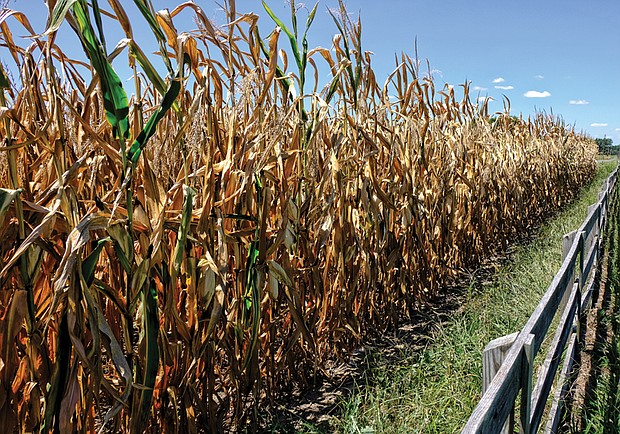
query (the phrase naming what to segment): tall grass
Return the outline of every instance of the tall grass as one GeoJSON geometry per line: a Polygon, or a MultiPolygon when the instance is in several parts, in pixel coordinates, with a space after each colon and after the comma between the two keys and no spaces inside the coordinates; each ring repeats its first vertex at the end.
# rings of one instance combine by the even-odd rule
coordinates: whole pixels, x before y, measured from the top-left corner
{"type": "Polygon", "coordinates": [[[97,1],[72,0],[55,2],[44,35],[36,35],[23,14],[4,9],[0,15],[2,42],[20,73],[12,82],[2,73],[1,148],[6,163],[1,180],[0,307],[1,320],[0,423],[10,431],[17,426],[61,432],[113,429],[123,432],[221,430],[250,423],[260,405],[313,380],[329,357],[345,357],[369,332],[390,327],[435,294],[462,269],[500,247],[542,215],[564,204],[594,173],[596,145],[557,119],[541,113],[528,120],[501,113],[491,119],[486,105],[472,104],[467,83],[460,101],[451,86],[436,90],[434,81],[420,72],[417,61],[403,54],[388,80],[379,82],[361,45],[362,22],[351,22],[343,6],[332,14],[337,28],[332,50],[308,47],[306,34],[317,8],[311,10],[300,38],[297,8],[292,4],[290,29],[265,4],[268,28],[279,25],[264,39],[259,35],[257,14],[237,14],[234,1],[227,2],[227,27],[217,28],[195,3],[184,3],[171,11],[154,11],[150,0],[133,0],[159,44],[158,58],[144,54],[120,1],[108,1],[125,35],[112,52],[107,50],[104,14],[97,1]],[[72,26],[91,64],[87,69],[64,54],[53,38],[64,19],[72,26]],[[133,74],[132,93],[128,95],[110,61],[125,52],[133,74]],[[318,75],[318,62],[327,62],[330,73],[324,90],[307,91],[309,74],[318,75]],[[178,32],[174,17],[191,8],[199,28],[195,33],[178,32]],[[285,33],[298,70],[288,70],[286,53],[278,49],[285,33]],[[12,36],[13,25],[34,35],[20,46],[12,36]]]}

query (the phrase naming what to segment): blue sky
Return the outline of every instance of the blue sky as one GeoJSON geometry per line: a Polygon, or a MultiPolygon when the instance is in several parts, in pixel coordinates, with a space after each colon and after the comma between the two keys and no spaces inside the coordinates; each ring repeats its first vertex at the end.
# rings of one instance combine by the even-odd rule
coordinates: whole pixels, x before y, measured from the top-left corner
{"type": "MultiPolygon", "coordinates": [[[[492,111],[503,110],[502,94],[510,98],[512,114],[530,115],[537,109],[561,115],[565,121],[595,137],[607,136],[620,144],[620,2],[616,0],[529,0],[509,1],[451,0],[424,1],[414,0],[350,0],[346,2],[349,13],[361,13],[363,28],[363,47],[374,52],[373,61],[378,77],[387,76],[394,66],[394,53],[404,51],[413,54],[416,37],[419,56],[428,59],[438,81],[456,85],[469,80],[480,95],[494,98],[490,105],[492,111]]],[[[336,6],[337,1],[322,1],[319,6],[321,10],[314,29],[317,35],[333,33],[334,27],[325,9],[336,6]]],[[[286,10],[285,2],[271,1],[272,8],[284,14],[286,10]]],[[[256,5],[253,10],[261,12],[256,5]]]]}
{"type": "MultiPolygon", "coordinates": [[[[439,84],[446,82],[455,86],[469,80],[476,96],[491,97],[490,111],[501,111],[503,106],[502,95],[510,98],[512,114],[528,116],[539,109],[561,115],[565,121],[595,137],[609,137],[620,144],[620,0],[529,0],[507,1],[455,0],[346,0],[348,12],[354,16],[362,15],[362,49],[374,52],[372,59],[377,77],[381,83],[395,67],[394,53],[404,52],[413,55],[416,38],[420,58],[429,60],[435,78],[439,84]]],[[[331,47],[331,37],[338,31],[326,10],[337,7],[337,0],[322,0],[309,35],[309,46],[331,47]]],[[[26,12],[38,32],[43,29],[46,12],[43,0],[11,0],[8,7],[26,12]]],[[[238,12],[252,11],[260,15],[261,34],[265,37],[274,26],[258,0],[237,0],[238,12]]],[[[225,14],[214,0],[194,0],[207,15],[218,25],[225,24],[225,14]]],[[[290,22],[288,0],[266,0],[270,7],[286,23],[290,22]]],[[[59,42],[67,51],[67,44],[79,45],[66,24],[61,29],[59,42]]],[[[174,19],[179,31],[196,28],[188,12],[174,19]]],[[[136,30],[144,20],[135,13],[133,1],[123,0],[136,30]]],[[[174,8],[181,0],[152,0],[155,9],[174,8]]],[[[114,35],[122,36],[122,32],[106,27],[109,49],[115,45],[114,35]]],[[[303,3],[299,20],[301,26],[314,2],[303,3]]],[[[148,32],[145,27],[145,40],[137,40],[142,47],[148,46],[148,32]]],[[[281,36],[280,48],[286,44],[285,37],[281,36]]],[[[102,7],[108,7],[107,1],[99,0],[102,7]]]]}

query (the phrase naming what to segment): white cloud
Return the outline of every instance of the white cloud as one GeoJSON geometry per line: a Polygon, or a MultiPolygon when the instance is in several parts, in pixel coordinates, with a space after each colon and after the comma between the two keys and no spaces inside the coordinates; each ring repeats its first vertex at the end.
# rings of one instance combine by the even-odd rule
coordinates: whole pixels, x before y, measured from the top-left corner
{"type": "Polygon", "coordinates": [[[542,75],[535,75],[534,78],[539,79],[544,79],[544,76],[542,75]]]}
{"type": "Polygon", "coordinates": [[[488,101],[493,101],[494,99],[492,97],[488,96],[480,96],[482,97],[478,97],[477,101],[482,104],[488,101]]]}
{"type": "Polygon", "coordinates": [[[606,123],[593,123],[589,126],[594,127],[606,127],[609,125],[606,123]]]}
{"type": "Polygon", "coordinates": [[[441,76],[439,77],[443,78],[443,71],[438,69],[432,69],[430,72],[430,74],[431,76],[436,75],[434,74],[441,76]]]}
{"type": "Polygon", "coordinates": [[[514,88],[514,87],[510,85],[506,86],[499,86],[498,85],[494,86],[495,89],[506,90],[513,90],[514,88]]]}
{"type": "Polygon", "coordinates": [[[569,104],[574,105],[588,105],[589,103],[589,101],[585,100],[571,100],[570,99],[569,104]]]}
{"type": "Polygon", "coordinates": [[[620,128],[616,128],[615,130],[616,132],[620,132],[620,128]]]}
{"type": "Polygon", "coordinates": [[[489,89],[487,88],[478,86],[474,86],[473,89],[475,91],[486,91],[489,89]]]}
{"type": "Polygon", "coordinates": [[[538,91],[531,90],[526,92],[522,95],[528,98],[545,98],[551,96],[551,94],[547,91],[540,92],[538,91]]]}
{"type": "Polygon", "coordinates": [[[498,77],[494,79],[493,78],[492,83],[500,83],[505,82],[505,79],[501,77],[498,77]]]}

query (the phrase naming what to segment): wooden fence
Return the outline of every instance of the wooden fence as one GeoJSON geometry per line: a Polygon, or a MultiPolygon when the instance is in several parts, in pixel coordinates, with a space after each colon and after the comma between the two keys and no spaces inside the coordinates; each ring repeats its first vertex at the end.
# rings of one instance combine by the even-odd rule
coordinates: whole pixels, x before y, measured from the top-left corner
{"type": "Polygon", "coordinates": [[[520,432],[528,434],[538,432],[554,382],[553,399],[544,432],[555,433],[561,420],[563,400],[568,390],[567,380],[571,373],[577,346],[585,324],[584,318],[596,286],[598,263],[602,246],[602,233],[606,224],[611,195],[616,184],[618,168],[607,179],[596,203],[589,208],[588,215],[580,228],[564,237],[563,248],[564,260],[558,272],[535,310],[521,331],[492,341],[485,348],[483,356],[483,395],[461,433],[508,433],[513,432],[516,396],[521,392],[519,410],[520,432]],[[536,377],[536,383],[532,385],[533,361],[541,348],[556,314],[560,318],[542,364],[536,377]],[[563,352],[565,354],[559,376],[556,380],[563,352]]]}

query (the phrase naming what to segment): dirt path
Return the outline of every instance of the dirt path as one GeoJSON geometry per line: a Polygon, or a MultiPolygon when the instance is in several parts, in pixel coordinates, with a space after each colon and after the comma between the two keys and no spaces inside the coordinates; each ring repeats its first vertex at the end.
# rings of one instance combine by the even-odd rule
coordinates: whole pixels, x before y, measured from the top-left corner
{"type": "Polygon", "coordinates": [[[600,372],[600,362],[604,354],[605,345],[613,335],[612,331],[601,319],[601,314],[608,310],[611,300],[611,296],[607,282],[607,270],[609,256],[607,251],[603,262],[599,293],[594,305],[587,314],[585,341],[579,356],[576,378],[571,390],[570,413],[564,428],[565,432],[583,432],[585,427],[585,417],[584,410],[587,398],[596,389],[597,377],[600,372]]]}

